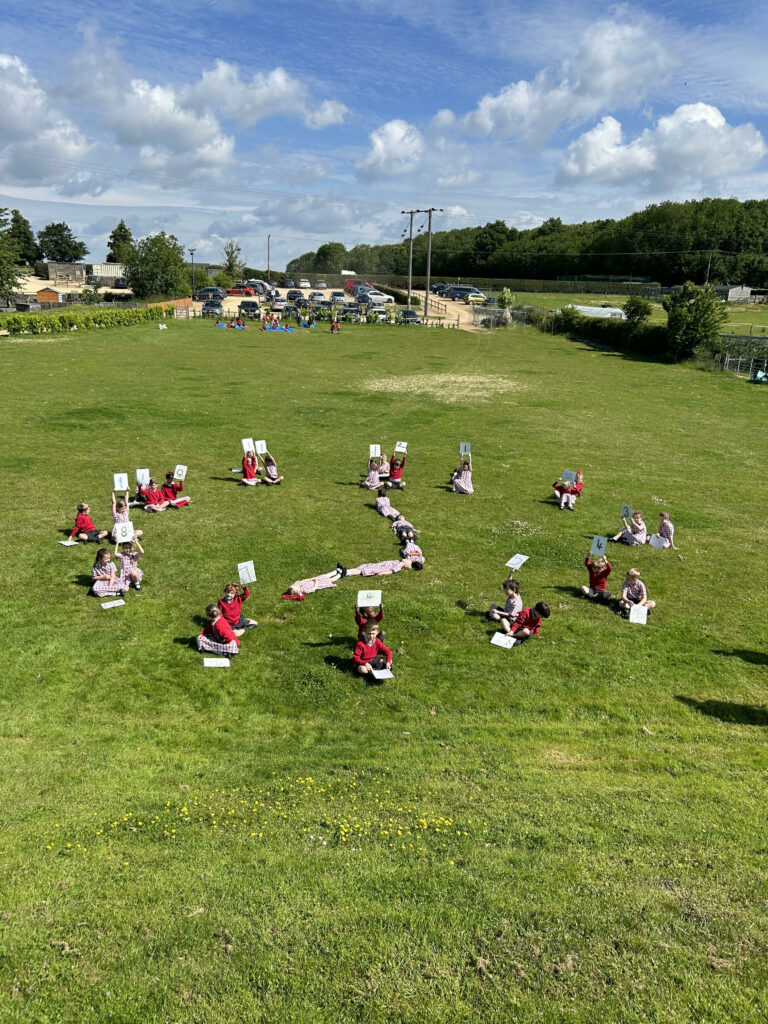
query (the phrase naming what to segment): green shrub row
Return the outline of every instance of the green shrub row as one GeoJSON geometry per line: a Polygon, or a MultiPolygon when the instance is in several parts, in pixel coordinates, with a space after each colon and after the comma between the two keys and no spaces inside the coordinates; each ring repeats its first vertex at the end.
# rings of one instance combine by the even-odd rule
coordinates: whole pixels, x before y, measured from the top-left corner
{"type": "Polygon", "coordinates": [[[174,317],[174,307],[148,306],[143,308],[127,309],[95,309],[91,312],[69,311],[46,313],[20,313],[8,314],[0,317],[0,330],[6,330],[9,335],[55,333],[60,333],[76,330],[87,330],[99,328],[131,325],[143,322],[151,322],[174,317]]]}
{"type": "Polygon", "coordinates": [[[576,340],[582,340],[605,345],[628,354],[659,360],[672,360],[673,356],[669,349],[668,333],[666,325],[633,325],[624,320],[581,316],[573,310],[566,308],[550,317],[543,317],[539,325],[540,329],[548,332],[566,334],[576,340]]]}

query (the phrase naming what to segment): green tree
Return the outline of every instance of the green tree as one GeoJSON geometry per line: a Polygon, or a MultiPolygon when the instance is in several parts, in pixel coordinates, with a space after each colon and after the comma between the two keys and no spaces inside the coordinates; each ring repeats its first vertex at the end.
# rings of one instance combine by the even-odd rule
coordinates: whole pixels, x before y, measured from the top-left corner
{"type": "Polygon", "coordinates": [[[234,284],[234,278],[225,268],[218,273],[213,280],[213,284],[219,287],[225,288],[232,288],[234,284]]]}
{"type": "Polygon", "coordinates": [[[105,262],[112,263],[126,264],[134,249],[134,241],[132,233],[125,223],[123,219],[121,219],[110,235],[108,242],[108,250],[105,262]]]}
{"type": "Polygon", "coordinates": [[[647,300],[639,296],[634,295],[629,297],[623,308],[629,330],[633,333],[650,318],[653,311],[652,304],[647,300]]]}
{"type": "Polygon", "coordinates": [[[289,275],[299,273],[303,271],[309,271],[313,269],[316,253],[313,251],[301,255],[287,263],[286,270],[289,275]]]}
{"type": "Polygon", "coordinates": [[[243,272],[243,264],[241,248],[236,239],[228,239],[224,244],[223,248],[224,268],[225,273],[234,280],[241,277],[243,272]]]}
{"type": "Polygon", "coordinates": [[[0,208],[0,300],[11,301],[15,292],[20,284],[21,276],[17,267],[19,256],[15,240],[9,234],[7,210],[0,208]]]}
{"type": "Polygon", "coordinates": [[[701,288],[691,282],[686,282],[679,291],[663,298],[663,306],[667,313],[668,346],[670,353],[677,360],[690,358],[698,347],[713,350],[717,348],[717,338],[728,316],[726,306],[710,287],[701,288]]]}
{"type": "Polygon", "coordinates": [[[64,222],[50,223],[38,233],[38,246],[41,254],[46,260],[56,262],[77,262],[83,259],[89,251],[85,243],[77,240],[68,225],[64,222]]]}
{"type": "Polygon", "coordinates": [[[312,268],[316,272],[335,273],[339,273],[346,264],[347,258],[347,252],[346,248],[342,243],[336,242],[328,242],[320,246],[315,255],[312,268]]]}
{"type": "Polygon", "coordinates": [[[11,219],[8,231],[8,236],[16,246],[19,261],[31,265],[38,259],[38,247],[29,221],[20,214],[19,210],[15,209],[11,211],[11,219]]]}
{"type": "Polygon", "coordinates": [[[188,271],[184,258],[184,250],[176,237],[162,231],[157,234],[143,239],[137,242],[126,263],[126,275],[130,286],[138,298],[172,296],[186,293],[189,281],[188,271]]]}
{"type": "Polygon", "coordinates": [[[515,296],[508,287],[504,287],[500,294],[498,302],[501,309],[511,309],[515,303],[515,296]]]}

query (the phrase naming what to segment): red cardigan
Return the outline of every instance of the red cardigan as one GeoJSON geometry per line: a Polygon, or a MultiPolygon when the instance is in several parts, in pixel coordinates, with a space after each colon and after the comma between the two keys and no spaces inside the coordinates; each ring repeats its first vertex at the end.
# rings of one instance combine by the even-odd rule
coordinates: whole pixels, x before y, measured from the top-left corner
{"type": "Polygon", "coordinates": [[[392,651],[383,644],[381,640],[377,637],[375,641],[372,645],[365,642],[365,640],[359,640],[354,648],[353,661],[358,665],[364,665],[370,663],[379,655],[384,654],[388,664],[392,659],[392,651]]]}

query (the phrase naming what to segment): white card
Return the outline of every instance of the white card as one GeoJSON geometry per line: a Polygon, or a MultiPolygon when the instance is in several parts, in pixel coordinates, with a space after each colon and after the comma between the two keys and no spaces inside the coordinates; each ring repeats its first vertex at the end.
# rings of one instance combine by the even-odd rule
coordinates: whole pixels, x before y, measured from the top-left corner
{"type": "Polygon", "coordinates": [[[128,481],[128,473],[113,473],[113,489],[116,491],[127,491],[129,486],[128,481]]]}
{"type": "Polygon", "coordinates": [[[632,517],[633,511],[632,506],[626,503],[622,503],[621,508],[621,519],[628,519],[632,517]]]}
{"type": "Polygon", "coordinates": [[[252,438],[242,438],[241,442],[244,454],[255,450],[255,446],[254,442],[252,438]]]}
{"type": "Polygon", "coordinates": [[[70,546],[77,546],[78,541],[71,539],[63,540],[58,542],[60,545],[69,547],[70,546]]]}
{"type": "Polygon", "coordinates": [[[182,481],[185,479],[187,472],[187,466],[180,464],[176,466],[174,473],[174,479],[182,481]]]}
{"type": "Polygon", "coordinates": [[[563,470],[561,477],[562,480],[566,482],[571,482],[575,481],[577,475],[575,471],[567,470],[563,470]]]}
{"type": "Polygon", "coordinates": [[[381,450],[379,444],[369,444],[369,458],[381,458],[381,450]]]}
{"type": "Polygon", "coordinates": [[[115,540],[119,543],[125,543],[133,540],[134,536],[134,528],[131,521],[116,523],[114,528],[115,532],[115,540]]]}
{"type": "Polygon", "coordinates": [[[646,624],[647,620],[648,608],[643,605],[633,605],[630,610],[629,621],[638,624],[646,624]]]}
{"type": "Polygon", "coordinates": [[[143,507],[143,502],[138,501],[134,500],[132,500],[128,503],[130,508],[143,507]]]}
{"type": "Polygon", "coordinates": [[[493,634],[490,643],[493,645],[507,649],[511,649],[515,645],[513,637],[502,632],[497,632],[493,634]]]}
{"type": "Polygon", "coordinates": [[[403,441],[398,441],[395,447],[395,451],[405,454],[407,453],[407,442],[403,441]]]}
{"type": "Polygon", "coordinates": [[[662,549],[666,547],[666,543],[664,538],[659,535],[654,534],[650,537],[649,542],[650,546],[662,549]]]}
{"type": "Polygon", "coordinates": [[[512,570],[518,570],[530,557],[517,553],[505,565],[512,570]]]}
{"type": "Polygon", "coordinates": [[[596,556],[604,556],[607,549],[607,538],[603,536],[594,535],[592,545],[590,550],[590,554],[596,556]]]}
{"type": "Polygon", "coordinates": [[[357,597],[357,605],[359,608],[368,607],[377,607],[381,605],[382,599],[382,590],[359,590],[357,597]]]}
{"type": "Polygon", "coordinates": [[[150,476],[148,469],[136,469],[136,480],[138,485],[145,486],[149,484],[150,476]]]}
{"type": "Polygon", "coordinates": [[[378,680],[388,679],[393,678],[393,674],[390,669],[371,669],[371,674],[378,680]]]}
{"type": "Polygon", "coordinates": [[[101,603],[101,607],[104,609],[108,609],[124,605],[127,603],[121,599],[111,601],[101,603]]]}
{"type": "Polygon", "coordinates": [[[267,451],[267,446],[265,440],[259,440],[255,442],[255,453],[258,455],[264,455],[267,451]]]}
{"type": "Polygon", "coordinates": [[[222,668],[226,667],[230,667],[230,661],[226,658],[206,658],[202,659],[204,667],[222,668]]]}
{"type": "Polygon", "coordinates": [[[460,455],[469,455],[471,452],[471,444],[468,442],[461,442],[460,445],[460,455]]]}
{"type": "Polygon", "coordinates": [[[249,583],[256,582],[257,578],[255,572],[254,563],[252,560],[238,563],[238,571],[240,583],[246,585],[249,583]]]}

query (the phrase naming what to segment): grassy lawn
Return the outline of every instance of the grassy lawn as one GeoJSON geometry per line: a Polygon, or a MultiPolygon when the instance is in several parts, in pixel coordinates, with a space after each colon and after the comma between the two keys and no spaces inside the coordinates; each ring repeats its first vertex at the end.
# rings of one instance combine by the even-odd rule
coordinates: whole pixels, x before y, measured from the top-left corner
{"type": "Polygon", "coordinates": [[[208,322],[177,323],[0,343],[6,536],[2,563],[2,860],[0,864],[0,1019],[5,1024],[65,1022],[544,1022],[759,1022],[768,1014],[766,843],[766,528],[757,491],[765,452],[768,394],[735,378],[622,358],[524,328],[500,336],[378,326],[277,334],[215,330],[208,322]],[[291,581],[335,566],[396,557],[397,542],[360,487],[370,441],[391,449],[397,439],[408,440],[407,490],[394,501],[422,530],[426,569],[381,579],[395,678],[382,688],[367,687],[348,671],[357,580],[295,603],[279,598],[291,581]],[[86,592],[95,547],[60,547],[79,500],[90,501],[96,525],[109,524],[111,473],[146,466],[158,477],[179,462],[189,465],[190,510],[134,517],[145,531],[144,590],[109,612],[86,592]],[[613,590],[636,564],[658,606],[645,629],[577,596],[592,533],[615,532],[622,500],[640,508],[654,527],[661,507],[673,514],[680,552],[612,547],[613,590]],[[207,670],[189,644],[205,606],[251,557],[259,577],[246,610],[260,622],[228,670],[207,670]],[[500,599],[505,560],[518,551],[531,556],[519,574],[526,604],[545,599],[554,609],[538,640],[509,652],[492,647],[484,609],[500,599]],[[266,437],[287,482],[278,489],[236,487],[241,436],[266,437]],[[549,486],[564,467],[584,470],[586,491],[573,514],[548,501],[549,486]],[[444,487],[462,440],[472,441],[476,495],[461,498],[444,487]]]}

